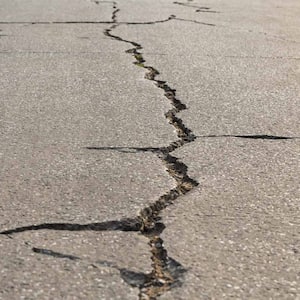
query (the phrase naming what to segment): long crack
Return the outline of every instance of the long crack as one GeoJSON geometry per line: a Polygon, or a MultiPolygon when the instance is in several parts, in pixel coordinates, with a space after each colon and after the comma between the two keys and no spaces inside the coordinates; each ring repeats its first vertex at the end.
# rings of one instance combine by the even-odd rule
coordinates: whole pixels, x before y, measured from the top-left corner
{"type": "MultiPolygon", "coordinates": [[[[34,230],[44,230],[42,229],[55,230],[80,231],[84,230],[103,231],[108,230],[131,231],[139,232],[149,239],[148,243],[151,249],[152,271],[148,274],[143,274],[143,280],[138,276],[138,283],[132,279],[132,272],[120,269],[120,273],[123,279],[133,286],[140,287],[139,299],[143,300],[147,299],[154,300],[166,291],[180,282],[181,277],[185,270],[180,264],[168,256],[167,251],[164,246],[161,234],[165,227],[161,220],[160,214],[165,208],[173,203],[176,199],[192,190],[199,183],[188,176],[187,171],[188,167],[183,163],[179,161],[177,157],[171,155],[170,153],[188,143],[193,141],[197,138],[192,132],[177,115],[181,111],[186,109],[186,105],[179,100],[176,96],[176,90],[171,88],[166,81],[155,79],[159,75],[159,71],[153,67],[145,64],[145,60],[141,52],[142,46],[137,42],[126,40],[111,33],[118,26],[122,25],[151,24],[166,22],[175,19],[181,21],[195,21],[191,20],[178,19],[172,15],[168,18],[164,20],[139,23],[117,22],[117,13],[120,11],[115,1],[106,1],[113,4],[112,22],[91,22],[98,23],[112,24],[109,28],[104,31],[105,35],[117,41],[130,44],[134,47],[125,52],[133,56],[135,65],[146,69],[145,79],[152,81],[157,87],[163,91],[165,96],[171,104],[173,108],[166,112],[165,116],[168,121],[176,130],[178,139],[167,146],[159,148],[148,148],[143,151],[150,151],[156,155],[162,162],[165,166],[169,174],[177,183],[176,187],[170,190],[156,201],[142,210],[136,218],[117,221],[111,221],[99,223],[81,224],[55,223],[46,223],[21,227],[0,232],[8,236],[17,233],[34,230]]],[[[50,250],[33,247],[32,250],[36,253],[74,260],[81,259],[75,256],[64,254],[50,250]]],[[[63,22],[64,24],[69,23],[84,23],[82,22],[63,22]]],[[[99,1],[92,1],[96,4],[102,3],[99,1]]],[[[197,22],[206,25],[213,25],[211,24],[197,22]]]]}
{"type": "MultiPolygon", "coordinates": [[[[164,90],[164,95],[174,107],[165,113],[165,117],[176,130],[179,139],[173,142],[169,146],[154,149],[152,148],[144,149],[144,151],[150,151],[157,154],[157,157],[164,163],[169,174],[177,183],[176,187],[165,194],[159,197],[159,199],[149,206],[142,209],[138,217],[141,222],[140,232],[149,239],[149,244],[151,248],[152,272],[146,276],[145,281],[139,287],[140,289],[139,300],[149,299],[154,300],[168,290],[178,283],[181,275],[178,270],[182,269],[181,265],[176,266],[177,272],[172,272],[172,263],[164,246],[161,234],[165,227],[161,220],[160,214],[165,208],[173,203],[176,199],[192,190],[199,183],[187,175],[187,166],[169,153],[191,142],[197,138],[188,127],[187,128],[182,120],[176,116],[181,111],[187,109],[186,105],[179,100],[176,96],[176,90],[171,88],[166,81],[156,79],[160,72],[152,66],[148,66],[141,51],[143,49],[142,45],[134,41],[125,40],[119,36],[113,34],[112,31],[119,26],[115,15],[114,24],[108,29],[104,31],[105,35],[115,40],[130,44],[134,47],[125,52],[132,55],[135,59],[134,64],[146,70],[145,79],[153,81],[158,88],[164,90]]],[[[255,136],[234,136],[239,138],[278,139],[286,139],[286,137],[277,137],[261,135],[255,136]]],[[[179,19],[172,15],[168,20],[176,19],[186,21],[183,19],[179,19]]],[[[204,9],[207,10],[210,8],[198,8],[198,12],[204,9]]],[[[210,24],[205,23],[205,25],[214,25],[210,24]]],[[[215,13],[217,11],[209,11],[215,13]]]]}
{"type": "MultiPolygon", "coordinates": [[[[155,299],[168,290],[178,282],[179,266],[174,266],[173,262],[168,256],[167,251],[164,246],[161,234],[165,227],[161,220],[160,214],[166,207],[170,205],[179,197],[192,190],[199,183],[188,176],[187,171],[188,167],[174,156],[173,157],[170,153],[182,146],[195,140],[195,136],[190,129],[186,127],[181,119],[175,115],[181,111],[187,109],[185,104],[180,101],[176,96],[176,90],[170,87],[166,81],[156,79],[160,72],[152,66],[148,66],[141,52],[143,48],[140,44],[134,41],[126,40],[118,36],[111,33],[118,26],[116,14],[113,14],[114,25],[104,31],[105,35],[115,40],[125,43],[131,44],[133,48],[127,50],[126,53],[131,54],[135,60],[133,64],[146,70],[145,79],[153,81],[158,88],[163,90],[165,96],[171,104],[173,108],[166,112],[165,116],[169,123],[176,129],[178,140],[165,147],[158,148],[153,151],[166,167],[169,174],[177,183],[176,187],[165,194],[160,196],[158,200],[141,210],[137,218],[140,220],[141,224],[140,232],[149,239],[149,244],[151,248],[152,272],[147,276],[145,281],[140,287],[139,300],[150,299],[155,299]]],[[[166,21],[172,20],[176,17],[172,15],[166,21]]]]}
{"type": "MultiPolygon", "coordinates": [[[[188,176],[187,171],[189,167],[170,154],[175,150],[193,141],[197,138],[218,137],[228,137],[252,139],[263,139],[274,140],[293,139],[299,137],[292,137],[261,135],[221,135],[195,136],[192,132],[177,115],[181,111],[188,108],[176,96],[176,90],[171,88],[166,81],[158,80],[159,71],[153,67],[145,64],[146,62],[141,51],[143,47],[138,42],[126,40],[112,33],[115,28],[122,25],[138,25],[163,23],[173,20],[191,22],[204,25],[214,26],[214,24],[205,23],[193,20],[180,19],[173,15],[163,20],[144,22],[118,22],[117,17],[119,10],[115,1],[104,1],[90,0],[97,5],[104,2],[113,4],[112,21],[105,22],[36,22],[27,22],[31,24],[64,24],[85,23],[108,24],[112,25],[103,32],[108,37],[120,42],[127,43],[134,47],[125,52],[133,56],[135,65],[146,70],[145,79],[152,81],[164,94],[173,107],[165,115],[166,119],[176,129],[178,139],[167,146],[158,148],[150,147],[145,148],[125,147],[87,147],[87,149],[106,150],[116,150],[122,152],[151,152],[159,158],[165,166],[169,174],[177,183],[176,187],[170,190],[156,201],[142,210],[137,217],[111,221],[85,224],[63,223],[46,223],[15,228],[0,232],[8,236],[17,233],[34,230],[56,230],[79,231],[126,231],[139,232],[148,238],[151,250],[152,270],[149,274],[137,273],[121,268],[110,262],[87,262],[95,267],[99,264],[119,270],[120,274],[124,281],[140,290],[139,300],[155,299],[174,286],[181,283],[180,280],[185,270],[179,263],[169,257],[162,240],[161,234],[165,228],[160,216],[163,210],[181,196],[187,193],[197,186],[198,182],[188,176]]],[[[73,255],[65,254],[46,249],[32,247],[33,252],[58,258],[83,261],[83,259],[73,255]]],[[[216,12],[207,7],[196,7],[187,3],[173,2],[176,4],[199,9],[195,11],[208,12],[216,12]]]]}

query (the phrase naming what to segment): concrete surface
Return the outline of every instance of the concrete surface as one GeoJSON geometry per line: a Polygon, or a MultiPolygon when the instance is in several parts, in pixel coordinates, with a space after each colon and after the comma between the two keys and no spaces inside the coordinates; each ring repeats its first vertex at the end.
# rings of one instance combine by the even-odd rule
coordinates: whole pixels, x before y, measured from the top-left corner
{"type": "Polygon", "coordinates": [[[25,2],[21,0],[1,0],[1,9],[0,16],[1,22],[68,22],[74,21],[78,22],[82,22],[86,21],[91,22],[95,22],[99,21],[104,22],[111,20],[111,3],[108,1],[103,1],[100,6],[95,6],[94,1],[89,1],[75,0],[71,2],[67,0],[52,0],[46,3],[38,0],[30,0],[25,2]]]}
{"type": "Polygon", "coordinates": [[[242,2],[237,0],[223,1],[124,1],[18,1],[0,0],[0,140],[1,146],[0,199],[0,299],[296,299],[300,298],[300,224],[299,220],[300,86],[300,6],[297,0],[278,0],[242,2]],[[160,212],[165,231],[154,233],[156,238],[162,238],[170,259],[155,256],[150,237],[141,230],[120,228],[123,218],[137,218],[141,209],[146,208],[176,186],[175,178],[182,175],[178,170],[173,174],[163,158],[156,153],[182,137],[176,137],[176,124],[168,124],[164,115],[173,105],[154,84],[156,80],[166,80],[169,87],[176,90],[176,96],[188,109],[176,113],[184,126],[192,131],[196,138],[193,142],[182,145],[168,154],[179,159],[184,165],[174,162],[178,169],[187,167],[189,176],[200,184],[160,212]],[[156,270],[161,263],[168,272],[173,259],[177,262],[172,268],[185,269],[184,276],[171,278],[171,284],[166,283],[156,270]],[[151,66],[161,73],[152,82],[144,78],[146,71],[145,66],[151,66]],[[136,57],[125,51],[136,47],[136,42],[141,46],[136,57]],[[144,64],[133,65],[143,57],[144,64]]]}
{"type": "Polygon", "coordinates": [[[253,140],[238,138],[203,138],[176,151],[175,155],[181,158],[189,167],[190,176],[200,182],[200,188],[193,191],[182,201],[177,202],[163,214],[166,228],[162,235],[170,256],[190,267],[184,286],[165,294],[161,299],[229,299],[297,299],[300,291],[299,282],[299,214],[300,188],[298,175],[300,171],[299,156],[300,141],[290,140],[283,141],[253,140]],[[180,216],[180,223],[176,216],[180,216]]]}

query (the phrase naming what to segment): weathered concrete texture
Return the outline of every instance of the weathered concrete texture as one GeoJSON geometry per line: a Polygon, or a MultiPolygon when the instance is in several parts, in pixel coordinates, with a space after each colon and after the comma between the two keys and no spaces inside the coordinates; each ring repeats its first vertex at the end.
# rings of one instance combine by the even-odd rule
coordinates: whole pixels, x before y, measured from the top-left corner
{"type": "Polygon", "coordinates": [[[99,222],[126,217],[135,217],[142,207],[165,192],[168,184],[172,186],[173,182],[167,179],[158,160],[149,154],[119,154],[106,151],[98,151],[80,150],[77,146],[72,147],[62,143],[46,148],[37,146],[18,145],[18,150],[11,149],[12,157],[8,158],[6,153],[6,160],[2,159],[1,186],[1,219],[2,229],[39,223],[52,222],[69,222],[82,223],[99,222]],[[147,170],[151,173],[145,175],[145,165],[147,170]]]}
{"type": "MultiPolygon", "coordinates": [[[[1,162],[2,167],[1,178],[1,200],[9,206],[13,197],[13,204],[24,212],[42,204],[50,208],[55,202],[57,213],[60,206],[70,212],[75,209],[72,218],[78,219],[79,215],[87,213],[89,209],[93,219],[130,215],[135,215],[137,210],[166,191],[173,183],[164,171],[159,160],[149,153],[120,153],[116,147],[134,147],[155,145],[154,140],[159,136],[154,133],[157,122],[150,130],[153,119],[145,109],[148,104],[153,112],[153,106],[148,103],[149,98],[145,95],[145,107],[136,103],[144,97],[135,98],[129,90],[129,83],[126,87],[131,95],[125,96],[121,87],[112,92],[111,81],[103,85],[99,84],[98,71],[104,65],[97,59],[79,59],[66,57],[42,58],[38,55],[14,57],[6,56],[2,69],[4,74],[1,78],[3,95],[2,109],[1,162]],[[136,117],[141,112],[140,122],[130,116],[136,106],[136,117]],[[148,136],[141,129],[142,123],[148,131],[148,136]],[[100,147],[96,150],[91,150],[86,147],[100,147]],[[100,216],[101,212],[111,211],[109,216],[105,213],[100,216]],[[150,123],[145,125],[147,117],[150,123]],[[83,209],[82,204],[88,206],[83,209]],[[153,189],[157,189],[156,194],[153,189]]],[[[48,209],[40,212],[49,216],[48,209]]],[[[29,218],[40,218],[36,215],[29,218]]]]}
{"type": "Polygon", "coordinates": [[[15,1],[0,0],[0,92],[0,141],[1,145],[0,202],[0,299],[144,299],[145,294],[160,295],[174,283],[182,282],[182,274],[186,269],[184,283],[162,295],[160,299],[298,299],[300,294],[299,261],[299,175],[300,171],[299,156],[299,84],[300,64],[299,3],[295,0],[253,1],[249,2],[212,0],[207,3],[192,1],[174,3],[170,1],[91,1],[87,0],[65,1],[15,1]],[[136,217],[143,207],[144,229],[158,234],[151,239],[151,254],[146,252],[150,238],[137,226],[128,228],[118,219],[136,217]],[[29,225],[10,234],[2,231],[29,225]],[[170,264],[166,252],[179,263],[170,264]],[[164,114],[169,110],[168,120],[173,124],[168,125],[164,114]],[[153,151],[160,149],[160,159],[153,151]],[[188,109],[178,113],[186,104],[188,109]],[[138,25],[131,22],[152,23],[138,25]],[[131,54],[124,52],[133,47],[131,54]],[[162,219],[155,218],[162,212],[162,219]],[[174,204],[165,209],[174,199],[174,204]]]}
{"type": "MultiPolygon", "coordinates": [[[[131,46],[106,38],[102,32],[111,25],[87,24],[37,24],[33,25],[1,24],[0,63],[1,75],[0,79],[1,101],[0,129],[1,157],[0,188],[0,217],[1,231],[18,227],[49,223],[83,225],[137,216],[139,210],[173,187],[174,183],[157,157],[143,148],[164,146],[176,138],[174,129],[167,124],[164,114],[171,106],[161,100],[161,92],[144,81],[144,71],[132,65],[132,58],[124,52],[131,46]]],[[[27,231],[13,235],[13,239],[0,235],[1,252],[0,267],[1,272],[0,299],[136,299],[139,290],[130,286],[130,276],[124,277],[124,272],[150,272],[151,263],[147,240],[136,233],[109,232],[54,230],[27,231]],[[32,252],[31,247],[46,249],[45,255],[32,252]],[[67,258],[55,257],[59,253],[67,258]],[[71,255],[81,258],[72,260],[71,255]]],[[[2,21],[18,22],[53,21],[70,21],[72,15],[55,14],[56,18],[52,18],[50,13],[43,15],[37,2],[20,7],[24,14],[16,12],[15,17],[9,17],[9,3],[5,2],[2,21]]],[[[90,8],[90,1],[81,1],[82,7],[73,2],[70,10],[81,9],[74,14],[80,16],[77,20],[96,20],[84,12],[85,5],[90,8]]],[[[112,3],[105,3],[104,7],[110,7],[110,13],[107,17],[96,11],[101,8],[93,3],[92,14],[101,20],[111,20],[112,3]]],[[[52,2],[54,12],[64,12],[65,2],[52,2]]],[[[51,7],[47,7],[47,12],[51,12],[51,7]]]]}
{"type": "Polygon", "coordinates": [[[0,262],[1,267],[0,298],[4,300],[13,299],[127,299],[137,299],[137,290],[126,283],[120,275],[118,268],[127,268],[129,264],[134,271],[136,267],[139,271],[145,269],[145,242],[141,241],[128,234],[113,234],[102,233],[94,234],[86,233],[82,234],[56,233],[51,234],[44,231],[36,233],[26,233],[13,239],[4,236],[0,236],[0,251],[1,255],[0,262]],[[48,247],[53,251],[66,255],[72,255],[81,259],[59,258],[35,253],[30,249],[34,247],[48,247]],[[138,251],[141,255],[135,255],[138,251]]]}
{"type": "MultiPolygon", "coordinates": [[[[77,44],[82,45],[81,40],[73,36],[70,43],[63,43],[62,33],[59,41],[51,38],[58,29],[42,25],[43,29],[35,27],[33,37],[27,27],[23,32],[21,27],[14,30],[21,38],[19,49],[22,53],[2,53],[0,62],[2,71],[1,86],[2,101],[1,106],[1,156],[2,174],[1,187],[3,214],[14,207],[14,217],[10,215],[2,219],[26,224],[29,220],[33,222],[54,221],[71,219],[77,222],[135,216],[139,209],[169,189],[173,182],[162,168],[161,163],[156,157],[148,153],[124,153],[117,147],[152,147],[165,145],[166,140],[171,141],[174,134],[172,128],[168,127],[163,115],[169,105],[157,100],[161,95],[154,88],[140,80],[136,68],[125,53],[123,62],[121,53],[109,52],[117,43],[106,39],[106,49],[100,53],[79,53],[84,49],[73,50],[77,44]],[[43,31],[48,31],[48,39],[54,41],[50,48],[48,43],[44,45],[45,37],[39,39],[43,31]],[[20,219],[18,214],[23,214],[28,217],[20,219]],[[38,211],[33,215],[28,212],[33,210],[38,211]],[[32,45],[26,45],[26,40],[30,41],[32,45]],[[86,147],[99,147],[93,150],[86,147]],[[56,210],[51,209],[55,202],[56,210]]],[[[72,24],[70,29],[63,26],[65,36],[76,34],[88,36],[89,27],[77,31],[72,24]]],[[[103,27],[96,30],[101,35],[103,27]]]]}
{"type": "Polygon", "coordinates": [[[154,3],[150,0],[137,1],[133,0],[122,0],[118,2],[118,6],[122,13],[119,14],[118,19],[119,22],[150,22],[162,20],[167,19],[170,15],[174,14],[180,10],[174,5],[172,0],[160,0],[154,3]]]}
{"type": "Polygon", "coordinates": [[[0,5],[1,5],[0,16],[0,22],[64,22],[77,21],[75,22],[86,21],[91,21],[89,22],[98,21],[107,22],[111,21],[111,9],[112,3],[108,1],[96,6],[95,2],[91,0],[72,0],[71,2],[67,0],[52,0],[47,2],[36,0],[30,0],[26,1],[18,0],[1,0],[0,5]]]}
{"type": "Polygon", "coordinates": [[[196,20],[209,21],[213,21],[216,26],[243,31],[257,33],[264,35],[266,39],[273,38],[281,39],[289,42],[300,43],[299,22],[299,2],[296,0],[291,0],[287,1],[281,0],[264,1],[256,0],[249,2],[243,2],[236,0],[227,1],[225,2],[221,0],[213,0],[208,3],[191,3],[191,5],[195,4],[199,6],[204,6],[208,7],[212,10],[217,12],[216,14],[199,12],[196,12],[196,9],[185,7],[185,13],[189,13],[193,10],[196,20]]]}
{"type": "Polygon", "coordinates": [[[131,30],[121,26],[115,31],[126,39],[138,38],[143,47],[143,53],[148,65],[155,67],[161,74],[158,79],[167,80],[170,86],[176,89],[178,98],[188,105],[188,110],[182,112],[178,115],[183,119],[187,127],[192,128],[195,135],[224,134],[269,134],[287,136],[299,136],[299,118],[300,112],[298,102],[300,91],[299,83],[300,75],[300,67],[299,44],[265,36],[257,33],[244,32],[237,29],[231,29],[207,26],[175,20],[169,22],[155,25],[131,26],[131,30]]]}
{"type": "MultiPolygon", "coordinates": [[[[162,96],[160,91],[146,82],[143,78],[145,72],[132,64],[132,58],[124,52],[132,46],[114,41],[108,38],[104,40],[103,35],[104,25],[33,25],[31,29],[28,27],[10,26],[9,33],[13,37],[7,36],[1,47],[5,53],[1,54],[1,68],[4,75],[1,79],[1,84],[6,87],[2,92],[4,97],[10,100],[3,109],[5,114],[10,109],[17,113],[15,107],[20,100],[26,106],[26,99],[32,105],[46,107],[51,110],[55,109],[55,118],[51,118],[56,125],[58,121],[65,127],[70,123],[65,120],[68,116],[58,112],[63,108],[73,115],[77,113],[77,129],[73,128],[73,134],[80,135],[77,131],[89,127],[87,132],[94,138],[83,136],[89,143],[94,143],[96,135],[101,141],[101,146],[153,146],[163,146],[176,138],[174,131],[165,121],[164,114],[170,107],[168,103],[159,100],[162,96]],[[8,85],[12,74],[14,80],[8,85]],[[131,114],[139,116],[133,120],[131,114]],[[30,101],[39,98],[39,101],[30,101]],[[93,110],[92,116],[88,113],[93,110]]],[[[34,109],[31,113],[37,113],[34,109]]]]}
{"type": "Polygon", "coordinates": [[[299,192],[300,183],[298,175],[300,171],[299,157],[300,141],[277,141],[213,138],[203,139],[176,151],[176,156],[181,158],[189,167],[189,175],[199,181],[201,186],[183,198],[163,214],[166,228],[162,236],[169,254],[189,269],[183,287],[166,294],[162,299],[281,299],[297,299],[300,293],[299,254],[300,249],[299,238],[300,227],[299,222],[299,192]]]}

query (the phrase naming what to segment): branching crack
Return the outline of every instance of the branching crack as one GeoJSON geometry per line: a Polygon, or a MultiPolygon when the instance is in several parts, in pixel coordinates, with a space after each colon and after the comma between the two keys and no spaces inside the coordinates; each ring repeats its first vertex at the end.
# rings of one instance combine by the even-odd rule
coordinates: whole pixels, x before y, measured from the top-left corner
{"type": "MultiPolygon", "coordinates": [[[[193,189],[198,183],[187,175],[187,171],[188,167],[183,163],[179,161],[177,157],[171,155],[170,153],[180,147],[195,140],[195,136],[190,129],[186,127],[182,120],[176,116],[178,112],[186,109],[186,105],[179,100],[176,96],[176,90],[170,87],[166,81],[156,79],[160,72],[152,66],[147,66],[141,50],[144,48],[138,42],[126,40],[119,36],[112,34],[113,30],[119,25],[115,17],[114,22],[116,23],[104,31],[105,35],[115,40],[132,45],[133,47],[125,52],[133,56],[135,65],[146,70],[145,79],[155,82],[156,87],[164,91],[164,95],[174,107],[167,112],[166,111],[165,116],[169,123],[176,129],[178,140],[165,147],[157,148],[145,148],[144,151],[150,151],[156,154],[166,167],[169,174],[177,183],[176,187],[172,189],[165,194],[160,196],[158,200],[141,210],[137,218],[140,220],[141,225],[140,232],[149,239],[149,244],[151,248],[152,258],[152,272],[146,276],[146,281],[140,287],[139,299],[155,299],[168,290],[175,284],[180,282],[178,274],[183,275],[183,269],[180,264],[174,265],[168,256],[167,251],[163,245],[163,241],[160,236],[165,227],[161,220],[160,214],[165,208],[173,203],[177,198],[193,189]]],[[[176,18],[172,15],[165,22],[176,18]]]]}
{"type": "MultiPolygon", "coordinates": [[[[210,138],[227,137],[251,139],[284,140],[297,138],[284,136],[260,135],[218,135],[196,136],[177,115],[182,111],[187,109],[186,105],[177,97],[176,90],[165,81],[156,79],[160,72],[152,66],[147,65],[142,52],[143,47],[140,43],[128,40],[113,34],[113,30],[122,25],[149,25],[167,22],[173,20],[191,22],[203,25],[216,26],[213,24],[178,18],[172,15],[166,19],[146,22],[118,22],[117,16],[120,10],[116,1],[107,1],[89,0],[97,5],[101,3],[112,3],[113,10],[110,21],[106,22],[81,21],[59,22],[26,22],[30,24],[79,24],[83,23],[100,24],[110,24],[111,26],[103,31],[106,36],[117,41],[131,45],[132,47],[125,52],[133,57],[135,66],[145,69],[145,79],[153,82],[158,89],[162,90],[166,98],[173,107],[165,113],[165,117],[176,131],[178,139],[163,147],[146,147],[142,148],[130,147],[86,147],[90,150],[114,150],[126,153],[131,152],[150,152],[157,156],[165,166],[168,173],[176,182],[176,186],[160,197],[153,203],[141,210],[138,216],[132,218],[85,224],[63,223],[45,223],[14,228],[0,232],[0,233],[9,237],[14,234],[29,231],[43,230],[68,231],[113,231],[138,232],[145,236],[151,249],[152,271],[147,274],[134,272],[123,268],[119,268],[116,264],[108,262],[88,262],[95,267],[104,266],[117,269],[125,282],[134,287],[139,287],[139,300],[152,300],[156,299],[165,292],[175,286],[181,284],[182,277],[186,271],[180,263],[169,257],[161,236],[165,226],[161,218],[162,211],[180,197],[186,194],[198,185],[197,181],[188,176],[188,166],[171,154],[175,150],[200,138],[210,138]]],[[[75,261],[83,261],[82,258],[69,254],[65,254],[47,249],[33,247],[32,251],[39,254],[75,261]]],[[[200,7],[180,2],[174,2],[174,4],[197,8],[196,12],[218,13],[207,7],[200,7]]]]}
{"type": "Polygon", "coordinates": [[[220,13],[217,11],[211,10],[211,8],[209,7],[197,6],[188,4],[188,3],[179,2],[175,1],[176,2],[172,2],[175,4],[188,7],[192,8],[196,8],[195,12],[210,13],[220,13]]]}
{"type": "MultiPolygon", "coordinates": [[[[178,140],[175,141],[164,147],[156,148],[152,147],[146,148],[133,148],[130,150],[147,152],[148,151],[156,155],[165,166],[168,173],[176,182],[176,186],[160,197],[155,202],[144,208],[140,211],[139,215],[134,218],[95,223],[83,224],[59,223],[45,223],[15,228],[0,232],[2,234],[9,236],[13,234],[28,231],[40,230],[93,231],[127,231],[138,232],[145,236],[151,249],[152,270],[149,274],[137,273],[127,270],[118,268],[111,263],[110,266],[119,270],[120,274],[124,281],[133,286],[138,287],[140,291],[139,296],[140,300],[148,299],[152,300],[156,299],[166,291],[177,285],[181,285],[181,279],[186,270],[177,262],[168,256],[167,250],[165,249],[161,235],[165,227],[161,219],[161,214],[164,209],[171,204],[181,196],[186,194],[199,184],[187,175],[188,167],[176,157],[170,154],[175,150],[185,145],[194,141],[197,137],[192,132],[177,115],[181,111],[187,109],[186,105],[176,96],[176,90],[171,87],[166,81],[156,79],[160,72],[152,66],[148,66],[141,51],[144,48],[137,42],[123,39],[123,38],[112,33],[115,28],[122,25],[135,25],[154,24],[166,22],[173,20],[193,22],[203,25],[214,26],[213,24],[204,23],[193,20],[180,19],[173,15],[164,20],[145,22],[118,22],[117,17],[119,10],[115,1],[105,1],[113,4],[113,10],[110,22],[79,22],[27,22],[31,24],[79,24],[83,23],[102,24],[111,24],[110,27],[104,30],[104,34],[108,37],[114,40],[131,45],[133,47],[125,52],[134,57],[134,64],[138,67],[145,69],[145,79],[153,82],[155,86],[163,91],[165,97],[173,107],[165,113],[165,117],[177,132],[178,140]]],[[[53,256],[53,257],[74,260],[82,260],[79,257],[50,250],[33,247],[32,250],[36,253],[53,256]]],[[[98,6],[103,1],[91,0],[98,6]]],[[[121,148],[118,150],[126,152],[129,148],[125,149],[121,148]]],[[[96,147],[90,147],[87,149],[101,149],[96,147]]]]}

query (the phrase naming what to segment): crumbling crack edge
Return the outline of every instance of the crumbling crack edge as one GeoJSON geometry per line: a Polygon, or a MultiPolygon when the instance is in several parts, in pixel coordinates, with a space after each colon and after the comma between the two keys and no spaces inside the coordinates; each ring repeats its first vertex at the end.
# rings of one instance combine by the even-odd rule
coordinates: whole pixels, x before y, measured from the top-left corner
{"type": "MultiPolygon", "coordinates": [[[[171,16],[165,20],[146,22],[117,22],[117,14],[119,10],[115,1],[93,1],[97,4],[104,2],[108,2],[113,4],[112,21],[106,22],[91,22],[90,23],[113,24],[110,28],[105,30],[105,35],[115,40],[131,44],[134,48],[125,51],[135,58],[134,64],[147,70],[145,78],[155,83],[156,87],[163,90],[165,97],[172,103],[173,108],[166,112],[165,117],[176,130],[179,139],[173,142],[169,146],[158,148],[131,148],[136,151],[146,151],[154,153],[163,162],[169,174],[177,183],[176,187],[172,189],[164,195],[160,196],[158,200],[142,210],[136,218],[117,221],[110,221],[99,223],[82,224],[52,223],[47,223],[16,228],[0,232],[10,237],[11,234],[32,230],[40,230],[44,229],[53,230],[57,230],[80,231],[84,230],[103,231],[110,231],[114,230],[139,232],[148,238],[151,249],[152,257],[152,271],[150,274],[136,273],[124,269],[118,268],[115,264],[106,262],[104,264],[120,271],[121,276],[127,283],[140,289],[139,299],[155,299],[168,290],[180,282],[181,276],[184,274],[185,270],[180,264],[168,256],[167,252],[163,245],[163,241],[160,236],[166,226],[161,221],[161,212],[181,196],[192,190],[198,183],[187,175],[188,167],[183,163],[179,161],[177,157],[171,155],[170,153],[188,143],[192,142],[200,136],[195,136],[191,130],[187,128],[182,120],[175,115],[187,107],[176,96],[176,91],[173,89],[164,81],[155,79],[159,74],[158,70],[151,66],[147,66],[141,51],[143,49],[141,45],[135,42],[126,40],[118,36],[112,34],[112,30],[121,25],[135,25],[154,24],[161,23],[173,20],[193,22],[206,25],[215,26],[212,24],[204,23],[193,20],[187,20],[178,18],[171,16]],[[138,278],[131,281],[133,276],[138,278]]],[[[53,257],[74,260],[82,260],[81,258],[71,255],[40,248],[32,247],[32,250],[36,253],[53,256],[53,257]]],[[[291,139],[294,137],[283,137],[263,135],[211,135],[206,137],[229,137],[257,139],[269,139],[274,140],[291,139]]],[[[38,24],[59,24],[88,23],[90,22],[50,22],[38,24]]],[[[118,149],[127,153],[130,148],[118,149]]],[[[95,147],[88,147],[88,149],[98,149],[95,147]]],[[[91,264],[96,267],[95,263],[91,264]]]]}
{"type": "MultiPolygon", "coordinates": [[[[186,144],[194,141],[196,137],[192,132],[177,115],[181,111],[187,109],[186,105],[179,100],[176,96],[176,90],[170,87],[166,81],[156,79],[160,72],[152,66],[148,66],[141,52],[143,48],[142,45],[134,41],[126,40],[112,33],[114,29],[121,25],[118,22],[115,14],[114,23],[110,28],[104,30],[104,34],[111,39],[132,45],[134,47],[127,50],[126,53],[131,54],[135,61],[133,63],[137,66],[146,69],[145,79],[154,82],[157,88],[161,89],[173,108],[166,112],[165,116],[168,121],[175,129],[177,133],[178,139],[165,147],[157,148],[151,152],[155,153],[165,166],[169,174],[177,183],[175,188],[171,189],[152,204],[142,209],[137,217],[141,226],[139,232],[149,239],[149,244],[151,248],[152,272],[148,274],[144,282],[139,287],[140,291],[139,296],[139,300],[148,299],[155,299],[175,285],[179,283],[179,277],[183,272],[181,265],[174,267],[174,264],[168,256],[167,251],[164,246],[161,234],[165,227],[161,220],[161,214],[164,209],[173,203],[176,199],[190,191],[200,183],[189,177],[187,173],[188,167],[183,163],[179,161],[177,157],[171,155],[170,153],[186,144]],[[174,268],[178,270],[174,273],[174,268]]],[[[172,14],[167,21],[176,18],[172,14]]]]}
{"type": "MultiPolygon", "coordinates": [[[[188,143],[193,142],[196,138],[192,131],[186,127],[184,123],[177,115],[180,111],[187,109],[186,105],[179,100],[176,96],[176,90],[171,88],[167,82],[155,78],[160,74],[158,70],[151,66],[146,65],[144,58],[141,52],[142,46],[137,42],[126,40],[111,33],[117,27],[123,25],[131,25],[154,24],[165,22],[172,20],[195,22],[204,25],[215,26],[212,24],[204,23],[192,20],[179,19],[172,15],[165,20],[138,23],[132,22],[117,22],[117,15],[119,11],[116,1],[110,1],[113,5],[112,22],[86,22],[89,23],[95,23],[112,24],[109,28],[104,30],[104,34],[111,39],[132,45],[134,47],[125,52],[133,56],[135,66],[146,69],[145,78],[153,82],[157,87],[163,91],[165,96],[173,107],[165,113],[165,117],[177,132],[178,139],[167,146],[149,150],[159,158],[165,166],[169,174],[176,182],[176,186],[163,195],[157,200],[148,206],[142,209],[138,216],[132,219],[125,219],[118,221],[111,221],[99,223],[84,224],[52,223],[47,223],[16,228],[0,232],[0,233],[9,236],[13,234],[31,230],[40,230],[44,229],[53,230],[66,230],[71,231],[92,230],[99,231],[108,230],[131,231],[139,232],[146,237],[151,248],[152,271],[148,274],[144,274],[143,280],[136,285],[139,289],[139,300],[147,299],[152,300],[156,299],[166,291],[177,285],[181,284],[181,278],[186,270],[177,262],[168,256],[167,251],[164,246],[161,234],[166,227],[161,221],[161,215],[162,211],[180,197],[188,193],[200,183],[189,177],[187,173],[188,167],[177,158],[170,153],[188,143]]],[[[33,252],[60,258],[64,258],[77,261],[78,257],[45,249],[33,247],[33,252]]],[[[125,280],[129,270],[120,270],[122,277],[125,280]]],[[[49,22],[49,24],[54,24],[61,23],[67,24],[74,23],[87,23],[85,22],[49,22]]],[[[48,24],[47,22],[40,22],[40,24],[48,24]]],[[[37,24],[34,22],[27,22],[31,24],[37,24]]]]}

